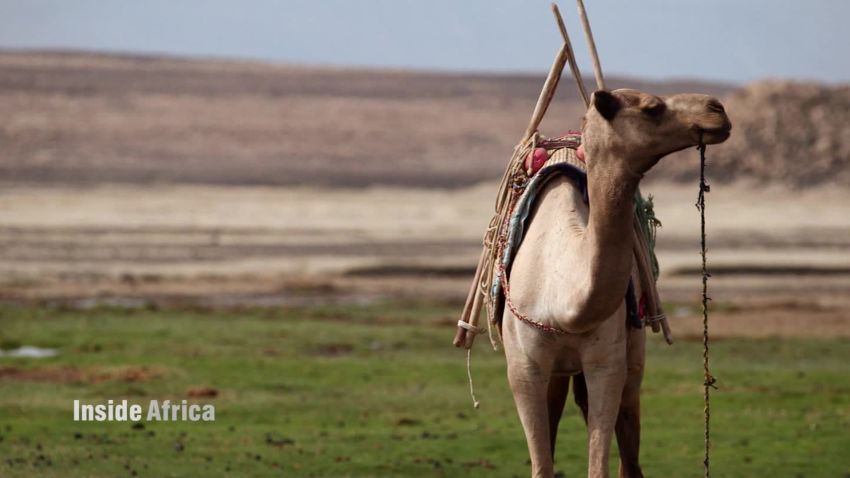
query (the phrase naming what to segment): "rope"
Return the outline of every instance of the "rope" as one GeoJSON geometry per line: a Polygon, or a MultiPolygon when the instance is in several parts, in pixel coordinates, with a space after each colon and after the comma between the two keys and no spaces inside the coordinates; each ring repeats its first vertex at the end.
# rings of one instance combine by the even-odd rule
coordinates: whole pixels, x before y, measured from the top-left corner
{"type": "Polygon", "coordinates": [[[706,248],[705,211],[705,194],[710,192],[710,186],[706,183],[705,174],[705,167],[706,161],[705,154],[706,146],[703,142],[701,136],[698,148],[700,153],[700,187],[696,207],[700,211],[701,231],[702,290],[703,338],[704,404],[704,478],[710,478],[710,389],[715,387],[716,379],[711,375],[709,367],[709,342],[708,319],[708,302],[712,299],[708,298],[708,279],[710,275],[707,269],[706,248]]]}
{"type": "Polygon", "coordinates": [[[660,268],[655,251],[656,245],[657,229],[663,226],[656,216],[654,210],[653,196],[643,197],[639,189],[635,195],[635,210],[642,233],[646,239],[649,259],[654,279],[657,280],[660,274],[660,268]]]}
{"type": "Polygon", "coordinates": [[[480,402],[476,399],[474,389],[471,371],[471,347],[467,351],[467,371],[468,379],[470,390],[471,397],[473,401],[473,405],[475,409],[479,408],[480,402]]]}

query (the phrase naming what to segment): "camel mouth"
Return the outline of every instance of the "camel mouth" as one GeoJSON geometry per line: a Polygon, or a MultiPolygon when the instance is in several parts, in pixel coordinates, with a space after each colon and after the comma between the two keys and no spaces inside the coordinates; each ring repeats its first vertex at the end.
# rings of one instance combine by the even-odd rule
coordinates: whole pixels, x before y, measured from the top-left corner
{"type": "Polygon", "coordinates": [[[732,128],[730,123],[727,123],[721,126],[712,128],[699,128],[703,142],[707,144],[715,144],[723,142],[730,137],[732,128]]]}

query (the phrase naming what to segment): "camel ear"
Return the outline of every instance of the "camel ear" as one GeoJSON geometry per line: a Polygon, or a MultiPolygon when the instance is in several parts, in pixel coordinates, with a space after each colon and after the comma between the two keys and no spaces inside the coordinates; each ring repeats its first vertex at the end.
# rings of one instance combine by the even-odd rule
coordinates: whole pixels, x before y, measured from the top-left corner
{"type": "Polygon", "coordinates": [[[591,102],[595,108],[605,119],[609,121],[613,119],[622,106],[620,100],[613,94],[606,90],[597,90],[592,94],[591,102]]]}

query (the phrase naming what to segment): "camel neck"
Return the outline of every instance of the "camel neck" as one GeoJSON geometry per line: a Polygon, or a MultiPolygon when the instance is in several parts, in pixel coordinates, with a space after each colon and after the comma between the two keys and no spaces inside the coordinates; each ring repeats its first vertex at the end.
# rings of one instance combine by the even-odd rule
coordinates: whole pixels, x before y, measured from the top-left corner
{"type": "Polygon", "coordinates": [[[640,178],[637,174],[620,165],[623,161],[606,161],[593,167],[589,165],[587,173],[588,191],[590,206],[588,229],[589,234],[597,245],[602,246],[606,249],[622,244],[630,248],[633,228],[634,196],[638,186],[640,178]]]}
{"type": "Polygon", "coordinates": [[[600,161],[596,167],[590,167],[593,159],[588,159],[588,191],[590,207],[585,244],[585,252],[589,258],[590,288],[585,307],[588,318],[604,319],[613,314],[621,302],[627,288],[633,263],[634,219],[634,197],[640,177],[624,167],[618,167],[623,161],[600,161]]]}

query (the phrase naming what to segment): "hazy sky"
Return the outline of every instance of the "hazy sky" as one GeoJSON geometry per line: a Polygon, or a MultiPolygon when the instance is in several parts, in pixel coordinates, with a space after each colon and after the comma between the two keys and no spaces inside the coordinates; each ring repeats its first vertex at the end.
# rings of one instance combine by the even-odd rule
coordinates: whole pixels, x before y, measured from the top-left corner
{"type": "MultiPolygon", "coordinates": [[[[542,72],[548,69],[560,40],[546,1],[536,0],[129,0],[0,0],[0,48],[58,48],[246,58],[316,64],[412,67],[423,69],[542,72]]],[[[586,0],[605,72],[652,78],[697,78],[742,82],[764,77],[781,77],[850,83],[850,0],[586,0]]],[[[591,73],[583,39],[572,0],[560,1],[584,73],[591,73]]]]}

